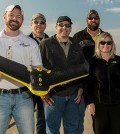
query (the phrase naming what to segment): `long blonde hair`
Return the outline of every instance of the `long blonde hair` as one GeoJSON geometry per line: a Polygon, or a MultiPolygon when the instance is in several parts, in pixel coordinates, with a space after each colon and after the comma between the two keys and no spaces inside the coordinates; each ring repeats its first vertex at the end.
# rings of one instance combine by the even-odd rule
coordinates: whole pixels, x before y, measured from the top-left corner
{"type": "Polygon", "coordinates": [[[96,42],[95,47],[95,51],[94,55],[98,58],[103,58],[101,57],[100,46],[99,48],[101,39],[105,39],[106,37],[110,37],[112,41],[113,42],[111,51],[110,52],[110,58],[113,58],[115,56],[116,52],[116,45],[111,34],[107,32],[102,32],[104,33],[101,33],[96,42]]]}

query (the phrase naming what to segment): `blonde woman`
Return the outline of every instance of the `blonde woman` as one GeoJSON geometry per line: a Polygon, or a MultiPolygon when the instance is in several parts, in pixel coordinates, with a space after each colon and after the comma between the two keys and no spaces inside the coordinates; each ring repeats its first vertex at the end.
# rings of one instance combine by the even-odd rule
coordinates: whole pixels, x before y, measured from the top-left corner
{"type": "Polygon", "coordinates": [[[112,37],[108,32],[103,32],[99,37],[96,43],[95,49],[95,53],[94,57],[90,60],[90,72],[88,84],[87,100],[87,108],[90,114],[92,115],[93,119],[93,125],[95,132],[95,134],[120,134],[120,56],[117,56],[115,53],[115,45],[114,41],[112,37]]]}

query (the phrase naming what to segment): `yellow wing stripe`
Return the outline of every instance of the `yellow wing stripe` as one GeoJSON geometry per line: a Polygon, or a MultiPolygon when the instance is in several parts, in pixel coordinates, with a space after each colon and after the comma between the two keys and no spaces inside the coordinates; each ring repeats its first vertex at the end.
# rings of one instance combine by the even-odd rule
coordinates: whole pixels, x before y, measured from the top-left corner
{"type": "Polygon", "coordinates": [[[31,92],[36,95],[41,96],[45,95],[53,88],[57,86],[62,85],[66,83],[68,83],[75,80],[86,77],[90,74],[86,74],[86,75],[81,76],[68,80],[55,84],[54,85],[50,85],[48,91],[36,91],[31,89],[31,92]]]}
{"type": "Polygon", "coordinates": [[[68,80],[62,82],[52,85],[50,85],[47,91],[39,91],[31,88],[31,85],[22,81],[19,80],[5,73],[0,71],[0,75],[1,74],[7,77],[20,83],[27,87],[32,93],[38,96],[43,96],[47,94],[48,94],[49,91],[53,88],[57,86],[65,84],[78,79],[83,78],[88,76],[90,74],[88,74],[81,76],[68,80]]]}
{"type": "Polygon", "coordinates": [[[19,80],[20,79],[17,79],[1,71],[0,70],[0,74],[1,74],[7,77],[20,83],[29,88],[29,84],[19,80]]]}

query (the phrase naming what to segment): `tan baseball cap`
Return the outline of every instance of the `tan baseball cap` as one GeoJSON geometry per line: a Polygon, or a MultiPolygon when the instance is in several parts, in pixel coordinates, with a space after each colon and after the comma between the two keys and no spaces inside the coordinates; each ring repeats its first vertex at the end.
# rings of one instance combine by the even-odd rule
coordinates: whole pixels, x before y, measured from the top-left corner
{"type": "Polygon", "coordinates": [[[89,10],[87,14],[87,18],[89,18],[91,14],[96,14],[97,17],[99,17],[99,15],[97,11],[93,9],[91,10],[89,10]]]}
{"type": "Polygon", "coordinates": [[[22,8],[18,5],[12,5],[8,6],[5,10],[5,14],[7,12],[9,12],[13,11],[14,8],[18,8],[21,12],[22,15],[24,15],[22,8]]]}
{"type": "Polygon", "coordinates": [[[44,15],[40,13],[37,13],[32,16],[32,20],[34,20],[39,17],[42,18],[46,23],[46,19],[44,15]]]}

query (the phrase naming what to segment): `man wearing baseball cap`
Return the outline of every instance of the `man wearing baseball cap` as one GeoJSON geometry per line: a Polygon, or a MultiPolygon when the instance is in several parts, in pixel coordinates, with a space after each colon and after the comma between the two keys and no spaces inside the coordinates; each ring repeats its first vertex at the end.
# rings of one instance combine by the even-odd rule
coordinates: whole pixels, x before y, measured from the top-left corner
{"type": "MultiPolygon", "coordinates": [[[[41,13],[35,13],[32,17],[31,21],[31,25],[32,31],[29,36],[30,37],[36,41],[40,48],[41,48],[41,41],[42,41],[47,38],[50,37],[44,32],[46,28],[47,23],[46,25],[46,20],[45,16],[41,13]]],[[[41,96],[31,95],[33,96],[34,106],[34,108],[37,104],[36,119],[36,134],[46,134],[46,128],[45,117],[44,113],[43,102],[40,97],[41,96]]]]}
{"type": "Polygon", "coordinates": [[[68,16],[61,16],[57,19],[57,23],[62,23],[63,21],[67,21],[71,24],[73,24],[71,20],[68,16]]]}
{"type": "Polygon", "coordinates": [[[10,12],[12,12],[14,8],[16,8],[20,10],[22,17],[24,17],[24,15],[23,11],[20,6],[21,5],[12,5],[8,6],[5,10],[5,13],[10,12]]]}
{"type": "Polygon", "coordinates": [[[77,32],[73,37],[75,41],[76,42],[80,44],[81,46],[82,48],[83,46],[83,51],[86,59],[88,60],[93,56],[94,52],[95,42],[100,34],[102,33],[100,32],[104,32],[99,28],[100,22],[100,18],[98,12],[96,10],[92,9],[93,10],[89,10],[87,14],[86,20],[87,26],[84,30],[77,32]]]}
{"type": "MultiPolygon", "coordinates": [[[[0,55],[10,60],[14,61],[23,65],[27,67],[27,68],[42,67],[42,63],[41,56],[39,49],[39,48],[36,42],[27,36],[23,34],[20,30],[20,28],[22,25],[24,16],[23,11],[19,5],[11,5],[6,8],[6,9],[3,16],[4,17],[5,27],[0,33],[0,55]]],[[[9,124],[12,117],[13,116],[15,120],[16,125],[20,134],[34,134],[34,110],[32,97],[30,92],[28,88],[16,81],[6,77],[6,76],[2,75],[0,79],[0,134],[5,134],[9,124]]],[[[13,68],[18,68],[15,66],[13,66],[13,68]]]]}
{"type": "MultiPolygon", "coordinates": [[[[86,21],[87,27],[85,29],[78,32],[73,36],[75,42],[80,44],[80,45],[83,49],[84,54],[87,61],[89,61],[89,59],[91,59],[94,54],[95,44],[95,42],[99,36],[103,31],[99,28],[100,22],[100,17],[97,11],[93,9],[92,9],[90,10],[89,10],[86,17],[86,21]]],[[[80,111],[81,123],[80,121],[81,125],[79,125],[83,127],[79,130],[80,132],[78,133],[82,133],[83,131],[84,117],[85,111],[85,107],[84,98],[82,98],[81,101],[80,105],[81,113],[80,111]]],[[[85,81],[84,85],[84,94],[86,94],[85,92],[87,88],[87,85],[85,81]]],[[[88,80],[84,80],[86,81],[88,80]]]]}
{"type": "MultiPolygon", "coordinates": [[[[75,72],[79,68],[81,72],[88,67],[83,54],[82,51],[81,47],[77,44],[74,43],[72,38],[69,36],[72,29],[72,23],[71,19],[67,16],[61,16],[57,19],[56,26],[56,34],[49,38],[41,42],[41,53],[44,67],[54,71],[57,74],[64,74],[65,70],[72,68],[70,72],[68,73],[75,72]]],[[[79,120],[80,122],[79,113],[79,103],[81,98],[80,91],[82,87],[81,86],[80,81],[73,81],[75,82],[66,83],[65,85],[61,85],[57,87],[56,87],[52,90],[46,95],[41,97],[44,103],[45,103],[44,108],[45,112],[46,124],[46,130],[47,134],[56,134],[60,133],[59,131],[61,123],[61,120],[63,120],[63,124],[64,132],[66,134],[77,134],[78,130],[79,120]]]]}
{"type": "Polygon", "coordinates": [[[50,37],[44,32],[46,28],[47,24],[46,25],[46,20],[45,16],[41,13],[35,13],[32,17],[31,21],[31,25],[32,31],[29,36],[30,37],[34,39],[38,44],[40,47],[40,42],[46,38],[50,37]]]}
{"type": "Polygon", "coordinates": [[[46,20],[45,16],[41,13],[35,13],[32,17],[32,21],[38,18],[42,18],[45,23],[46,21],[46,20]]]}

